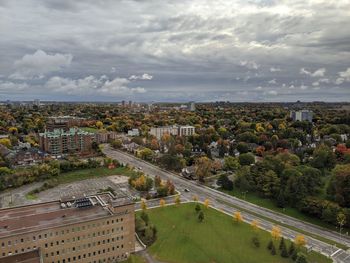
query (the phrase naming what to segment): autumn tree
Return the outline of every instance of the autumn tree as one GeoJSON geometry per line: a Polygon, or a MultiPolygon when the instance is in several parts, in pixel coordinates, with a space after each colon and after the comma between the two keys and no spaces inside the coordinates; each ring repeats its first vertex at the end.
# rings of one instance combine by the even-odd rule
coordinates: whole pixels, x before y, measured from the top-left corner
{"type": "Polygon", "coordinates": [[[210,203],[209,200],[210,199],[205,199],[204,204],[205,207],[208,208],[210,203]]]}
{"type": "Polygon", "coordinates": [[[206,177],[207,177],[211,174],[212,162],[209,158],[205,157],[201,157],[197,159],[195,165],[195,173],[200,182],[204,182],[206,177]]]}
{"type": "Polygon", "coordinates": [[[350,207],[350,164],[346,164],[344,165],[337,165],[332,171],[332,175],[330,183],[328,187],[327,191],[330,196],[334,196],[335,201],[336,201],[342,206],[346,207],[350,207]]]}
{"type": "Polygon", "coordinates": [[[160,199],[160,206],[163,207],[165,206],[165,200],[164,199],[160,199]]]}
{"type": "Polygon", "coordinates": [[[175,203],[176,205],[180,205],[181,204],[181,200],[179,195],[178,194],[175,198],[175,203]]]}
{"type": "Polygon", "coordinates": [[[280,238],[281,236],[281,231],[280,227],[276,226],[273,226],[271,232],[271,234],[272,238],[276,240],[280,238]]]}
{"type": "Polygon", "coordinates": [[[147,210],[147,205],[145,201],[146,200],[141,200],[141,208],[143,211],[147,210]]]}
{"type": "Polygon", "coordinates": [[[243,220],[243,216],[242,218],[241,212],[237,211],[235,213],[234,211],[233,217],[234,221],[238,223],[242,222],[243,220]]]}
{"type": "Polygon", "coordinates": [[[98,129],[102,129],[103,127],[103,123],[101,121],[97,121],[95,125],[98,129]]]}
{"type": "Polygon", "coordinates": [[[259,229],[259,221],[258,220],[254,220],[251,222],[251,226],[254,232],[257,232],[259,229]]]}
{"type": "Polygon", "coordinates": [[[304,235],[299,234],[295,237],[294,241],[295,245],[300,248],[301,247],[306,245],[306,240],[304,235]]]}

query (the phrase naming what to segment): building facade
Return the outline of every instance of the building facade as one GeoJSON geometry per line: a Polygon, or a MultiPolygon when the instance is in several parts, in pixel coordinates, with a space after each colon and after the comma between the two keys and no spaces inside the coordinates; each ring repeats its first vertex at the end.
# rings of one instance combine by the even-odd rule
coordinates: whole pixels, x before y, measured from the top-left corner
{"type": "Polygon", "coordinates": [[[159,139],[165,134],[167,134],[175,136],[189,136],[194,134],[195,132],[195,127],[191,126],[179,126],[176,125],[172,126],[168,126],[153,128],[151,128],[150,133],[152,135],[159,139]]]}
{"type": "Polygon", "coordinates": [[[60,129],[56,129],[52,131],[47,131],[39,134],[39,140],[40,148],[44,151],[53,155],[59,155],[76,153],[85,154],[91,153],[92,147],[92,143],[95,139],[95,134],[84,131],[80,129],[71,128],[67,131],[60,129]]]}
{"type": "Polygon", "coordinates": [[[51,131],[58,129],[68,130],[71,128],[76,127],[80,127],[84,125],[85,120],[86,119],[77,117],[71,116],[63,116],[59,117],[50,117],[47,123],[46,124],[46,130],[51,131]]]}
{"type": "Polygon", "coordinates": [[[41,263],[57,263],[80,262],[88,263],[111,262],[124,261],[135,249],[134,203],[126,198],[116,198],[110,192],[93,196],[42,203],[20,207],[0,209],[0,262],[14,262],[7,259],[36,251],[39,255],[41,263]]]}
{"type": "Polygon", "coordinates": [[[313,112],[309,110],[302,110],[298,111],[291,111],[290,114],[290,118],[294,121],[307,121],[312,122],[313,116],[313,112]]]}

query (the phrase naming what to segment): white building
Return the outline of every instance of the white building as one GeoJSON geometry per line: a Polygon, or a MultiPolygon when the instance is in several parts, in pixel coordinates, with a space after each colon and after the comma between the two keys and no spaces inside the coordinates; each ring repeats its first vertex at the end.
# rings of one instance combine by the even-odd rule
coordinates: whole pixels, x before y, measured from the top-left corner
{"type": "Polygon", "coordinates": [[[132,136],[133,137],[141,135],[140,134],[138,129],[133,129],[128,131],[128,136],[132,136]]]}
{"type": "Polygon", "coordinates": [[[290,114],[290,119],[291,117],[293,121],[307,121],[312,122],[313,114],[313,112],[309,110],[301,110],[299,111],[291,111],[290,114]]]}
{"type": "Polygon", "coordinates": [[[195,128],[192,126],[179,126],[176,125],[172,126],[168,126],[153,128],[151,128],[150,133],[152,135],[159,139],[165,134],[167,134],[175,136],[189,136],[194,134],[195,132],[195,128]]]}

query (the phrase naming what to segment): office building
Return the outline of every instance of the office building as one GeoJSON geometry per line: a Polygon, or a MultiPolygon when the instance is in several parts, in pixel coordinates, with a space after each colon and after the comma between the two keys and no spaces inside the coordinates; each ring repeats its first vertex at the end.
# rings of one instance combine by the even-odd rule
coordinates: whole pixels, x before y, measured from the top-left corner
{"type": "Polygon", "coordinates": [[[313,112],[309,110],[302,110],[298,111],[291,111],[290,114],[290,118],[294,121],[307,121],[312,122],[313,116],[313,112]]]}
{"type": "Polygon", "coordinates": [[[190,111],[195,111],[196,110],[196,106],[195,102],[190,102],[190,111]]]}
{"type": "Polygon", "coordinates": [[[74,198],[63,198],[59,201],[54,201],[12,208],[0,209],[0,262],[26,262],[57,263],[80,262],[85,263],[116,262],[125,260],[135,249],[134,203],[125,197],[116,198],[110,192],[93,196],[74,198]]]}
{"type": "Polygon", "coordinates": [[[40,147],[43,151],[53,155],[73,154],[76,153],[83,154],[87,154],[91,153],[92,147],[92,143],[95,139],[95,134],[88,132],[75,128],[71,128],[67,131],[60,129],[56,129],[52,131],[46,131],[43,133],[39,133],[39,141],[40,147]]]}

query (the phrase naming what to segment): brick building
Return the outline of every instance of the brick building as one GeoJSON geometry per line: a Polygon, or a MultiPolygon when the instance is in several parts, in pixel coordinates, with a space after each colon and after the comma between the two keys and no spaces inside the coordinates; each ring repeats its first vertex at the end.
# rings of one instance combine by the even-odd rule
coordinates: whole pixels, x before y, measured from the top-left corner
{"type": "Polygon", "coordinates": [[[127,197],[117,198],[108,193],[79,198],[67,198],[61,200],[19,207],[0,209],[0,262],[32,262],[55,263],[82,262],[87,263],[116,262],[125,260],[135,249],[135,223],[134,204],[127,197]],[[23,261],[27,259],[31,261],[23,261]]]}
{"type": "Polygon", "coordinates": [[[72,116],[62,116],[60,117],[51,117],[49,118],[47,123],[46,124],[46,130],[51,131],[58,129],[68,130],[71,128],[76,127],[80,127],[84,125],[85,120],[86,119],[72,116]]]}
{"type": "Polygon", "coordinates": [[[92,147],[92,143],[95,139],[95,134],[78,129],[74,128],[71,128],[67,131],[60,129],[56,129],[52,131],[47,131],[39,134],[39,140],[40,148],[44,151],[53,155],[60,155],[64,154],[75,153],[86,154],[91,153],[92,147]]]}

